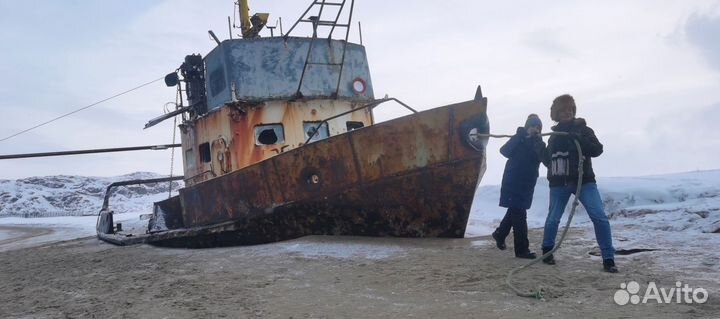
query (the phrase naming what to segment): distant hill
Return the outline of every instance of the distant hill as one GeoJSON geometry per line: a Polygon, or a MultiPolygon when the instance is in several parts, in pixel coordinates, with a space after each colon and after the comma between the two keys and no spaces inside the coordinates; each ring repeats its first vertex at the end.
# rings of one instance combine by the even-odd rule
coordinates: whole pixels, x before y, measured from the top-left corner
{"type": "MultiPolygon", "coordinates": [[[[91,215],[98,213],[101,207],[107,186],[113,182],[126,180],[158,178],[163,176],[158,174],[143,172],[137,172],[131,174],[113,177],[55,176],[33,177],[14,180],[0,180],[0,216],[35,217],[91,215]]],[[[110,200],[110,208],[118,212],[145,212],[150,213],[152,209],[152,203],[168,197],[169,183],[154,183],[156,184],[135,185],[116,188],[110,200]]],[[[174,181],[172,188],[176,191],[182,184],[174,181]]]]}

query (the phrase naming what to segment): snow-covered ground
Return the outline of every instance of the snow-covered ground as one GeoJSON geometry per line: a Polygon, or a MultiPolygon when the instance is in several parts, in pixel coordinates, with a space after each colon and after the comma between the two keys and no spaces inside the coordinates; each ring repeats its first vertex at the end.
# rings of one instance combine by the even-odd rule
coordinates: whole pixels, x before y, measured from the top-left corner
{"type": "MultiPolygon", "coordinates": [[[[655,176],[607,178],[599,178],[598,185],[601,192],[617,238],[622,239],[625,246],[661,246],[663,240],[692,240],[703,234],[718,232],[720,228],[720,170],[714,170],[655,176]]],[[[91,236],[95,234],[96,216],[67,216],[61,217],[27,218],[14,217],[0,218],[0,246],[6,250],[18,246],[25,247],[55,241],[91,236]],[[11,238],[18,235],[16,229],[6,226],[30,226],[53,230],[49,233],[10,243],[11,238]]],[[[504,216],[505,209],[497,205],[499,197],[499,184],[478,187],[465,237],[476,237],[489,234],[504,216]]],[[[115,203],[133,212],[115,215],[116,221],[123,223],[124,228],[142,227],[145,222],[139,219],[139,215],[149,213],[152,202],[166,197],[168,193],[156,193],[143,196],[125,194],[131,199],[124,202],[116,199],[115,203]]],[[[388,251],[367,250],[362,247],[327,247],[320,252],[318,247],[289,246],[283,248],[310,256],[324,254],[350,257],[360,255],[382,256],[397,253],[397,249],[390,247],[388,251]]],[[[534,205],[528,212],[528,223],[531,228],[542,227],[547,213],[548,201],[548,188],[546,179],[540,178],[536,187],[534,205]]],[[[574,222],[575,226],[592,227],[587,215],[581,207],[574,222]]],[[[88,201],[90,208],[99,205],[98,198],[93,197],[95,202],[88,201]]],[[[36,201],[41,205],[45,205],[46,201],[36,201]]],[[[44,196],[52,196],[46,190],[44,196]]],[[[720,234],[712,234],[716,239],[720,234]]],[[[4,191],[9,192],[6,184],[4,191]]]]}
{"type": "MultiPolygon", "coordinates": [[[[113,182],[140,179],[147,179],[164,177],[155,173],[137,172],[130,174],[112,177],[58,176],[32,177],[15,180],[0,180],[0,251],[28,247],[45,243],[73,239],[95,235],[96,217],[102,205],[107,186],[113,182]]],[[[152,203],[167,198],[169,182],[126,186],[115,188],[110,198],[110,209],[119,212],[129,212],[115,216],[115,221],[123,223],[125,229],[142,227],[147,221],[140,221],[139,215],[150,213],[152,209],[152,203]]],[[[177,190],[182,185],[173,181],[173,195],[177,194],[177,190]]]]}
{"type": "MultiPolygon", "coordinates": [[[[621,177],[599,178],[597,183],[612,225],[642,225],[646,229],[691,234],[716,232],[720,227],[720,170],[713,170],[663,175],[635,177],[621,177]]],[[[505,213],[506,209],[498,206],[500,191],[499,185],[480,186],[476,193],[465,237],[487,235],[498,225],[505,213]]],[[[535,189],[534,203],[528,213],[528,224],[530,228],[543,227],[549,204],[549,190],[546,178],[540,178],[535,189]]],[[[581,204],[574,220],[574,225],[590,227],[591,223],[581,204]]],[[[564,217],[567,217],[573,199],[572,196],[564,217]]]]}
{"type": "MultiPolygon", "coordinates": [[[[0,218],[0,252],[13,249],[25,248],[53,242],[62,241],[91,236],[95,236],[96,232],[95,229],[97,216],[65,216],[63,217],[50,217],[30,218],[14,217],[0,218]],[[31,236],[24,236],[26,232],[20,231],[24,228],[28,228],[38,230],[31,236]]],[[[115,215],[115,222],[122,223],[124,228],[129,228],[142,227],[142,222],[139,217],[146,212],[135,212],[115,215]]]]}
{"type": "MultiPolygon", "coordinates": [[[[679,270],[678,278],[684,280],[720,282],[717,275],[720,271],[720,227],[720,170],[713,170],[653,176],[598,178],[598,184],[612,228],[614,245],[619,252],[631,252],[638,249],[650,249],[656,252],[643,252],[626,256],[619,256],[621,268],[629,260],[638,261],[651,256],[655,261],[644,266],[650,268],[679,270]]],[[[505,209],[498,206],[500,187],[495,185],[478,187],[465,237],[471,237],[491,234],[504,215],[505,209]]],[[[541,178],[535,190],[535,199],[532,207],[528,212],[528,224],[530,228],[542,228],[547,214],[549,195],[547,179],[541,178]]],[[[581,204],[572,225],[583,231],[570,233],[570,240],[581,241],[590,254],[599,255],[591,222],[581,204]]],[[[539,251],[540,243],[531,241],[531,250],[539,251]]],[[[570,207],[569,202],[561,225],[564,226],[570,207]]],[[[495,246],[490,240],[483,240],[488,247],[495,246]]]]}

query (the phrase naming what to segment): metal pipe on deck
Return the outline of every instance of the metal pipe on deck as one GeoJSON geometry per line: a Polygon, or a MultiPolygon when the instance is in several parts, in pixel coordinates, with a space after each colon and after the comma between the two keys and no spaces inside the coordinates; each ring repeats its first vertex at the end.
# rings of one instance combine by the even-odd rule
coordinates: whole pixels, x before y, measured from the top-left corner
{"type": "Polygon", "coordinates": [[[163,150],[171,148],[181,147],[181,144],[165,144],[161,145],[140,146],[134,147],[113,148],[97,149],[78,150],[70,151],[50,152],[36,153],[16,154],[4,155],[0,155],[0,160],[43,157],[75,155],[101,153],[118,152],[132,151],[149,150],[163,150]]]}

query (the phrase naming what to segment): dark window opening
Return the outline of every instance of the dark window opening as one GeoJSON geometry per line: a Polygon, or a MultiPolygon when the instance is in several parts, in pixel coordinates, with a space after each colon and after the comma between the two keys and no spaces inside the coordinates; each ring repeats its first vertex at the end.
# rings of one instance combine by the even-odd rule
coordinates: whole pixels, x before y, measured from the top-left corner
{"type": "Polygon", "coordinates": [[[226,86],[225,81],[225,77],[224,70],[222,66],[220,66],[210,73],[209,80],[210,93],[212,97],[216,97],[219,93],[224,91],[226,86]]]}
{"type": "Polygon", "coordinates": [[[256,145],[263,145],[284,144],[284,132],[282,124],[270,124],[268,125],[260,125],[255,127],[256,145]]]}
{"type": "Polygon", "coordinates": [[[262,131],[258,137],[258,141],[262,144],[270,145],[273,144],[277,143],[278,139],[277,135],[274,130],[270,129],[266,129],[262,131]]]}
{"type": "Polygon", "coordinates": [[[364,127],[364,123],[363,122],[355,121],[347,121],[346,124],[347,130],[348,132],[354,130],[359,129],[364,127]]]}
{"type": "Polygon", "coordinates": [[[211,161],[210,143],[204,143],[199,145],[199,153],[201,161],[201,162],[206,163],[211,161]]]}
{"type": "Polygon", "coordinates": [[[310,142],[324,139],[329,137],[329,131],[328,122],[324,123],[318,128],[321,122],[303,122],[303,128],[305,132],[305,139],[312,137],[310,140],[310,142]]]}

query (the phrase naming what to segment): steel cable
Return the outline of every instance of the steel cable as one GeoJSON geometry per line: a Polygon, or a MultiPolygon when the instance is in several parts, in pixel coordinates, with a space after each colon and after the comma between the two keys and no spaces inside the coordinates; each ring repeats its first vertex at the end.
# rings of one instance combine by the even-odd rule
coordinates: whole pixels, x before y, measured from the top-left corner
{"type": "Polygon", "coordinates": [[[139,89],[164,79],[164,76],[159,78],[145,83],[125,91],[116,94],[112,96],[93,103],[75,110],[39,124],[11,135],[4,138],[0,139],[0,142],[2,142],[35,129],[76,113],[107,101],[118,97],[139,89]]]}

